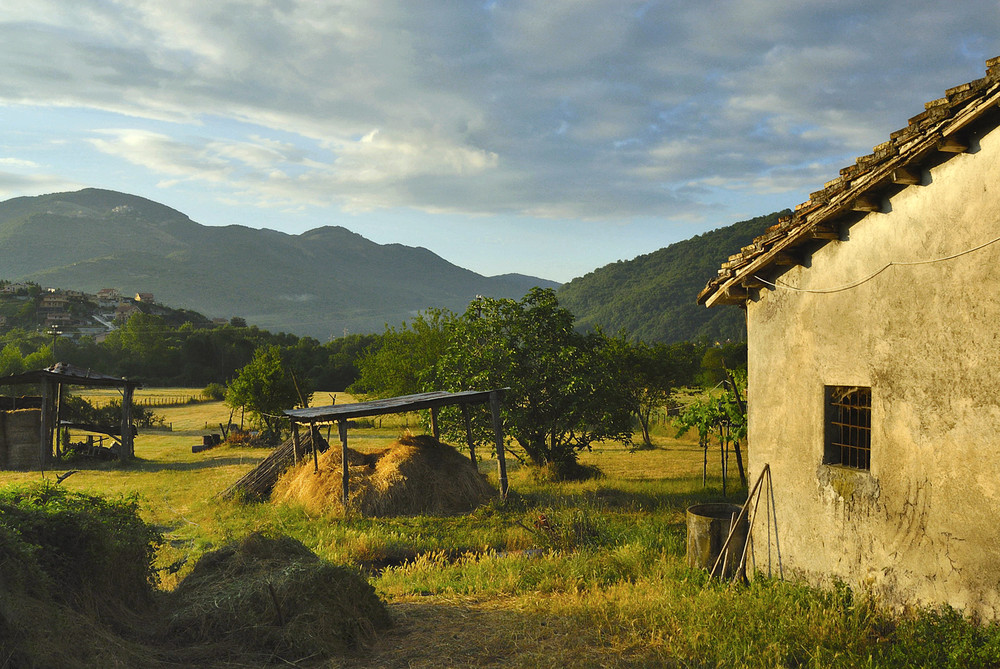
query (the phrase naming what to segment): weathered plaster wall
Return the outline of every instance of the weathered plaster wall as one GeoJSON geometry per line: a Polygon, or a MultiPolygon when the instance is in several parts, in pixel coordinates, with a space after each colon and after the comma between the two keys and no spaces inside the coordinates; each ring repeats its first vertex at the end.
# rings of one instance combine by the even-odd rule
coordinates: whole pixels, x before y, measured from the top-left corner
{"type": "MultiPolygon", "coordinates": [[[[770,462],[774,486],[778,537],[784,569],[820,581],[836,578],[871,590],[889,602],[944,603],[1000,619],[1000,245],[996,245],[939,263],[892,267],[855,288],[824,294],[769,289],[748,304],[749,364],[749,433],[752,476],[770,462]],[[870,474],[824,465],[824,385],[872,386],[872,453],[870,474]]],[[[850,228],[847,240],[831,242],[814,253],[807,265],[785,272],[780,281],[805,290],[826,290],[852,284],[891,262],[923,261],[955,255],[1000,237],[1000,134],[1000,130],[972,145],[973,152],[957,156],[926,173],[923,186],[910,186],[893,197],[884,213],[873,213],[850,228]]],[[[766,564],[767,544],[757,538],[757,565],[766,564]]]]}

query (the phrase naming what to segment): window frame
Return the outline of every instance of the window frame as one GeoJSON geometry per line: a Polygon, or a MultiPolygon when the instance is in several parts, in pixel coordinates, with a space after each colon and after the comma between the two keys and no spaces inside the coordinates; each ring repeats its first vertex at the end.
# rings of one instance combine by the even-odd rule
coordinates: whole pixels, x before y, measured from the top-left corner
{"type": "Polygon", "coordinates": [[[871,426],[872,388],[868,386],[825,386],[824,400],[825,412],[825,439],[823,463],[860,471],[871,472],[871,426]]]}

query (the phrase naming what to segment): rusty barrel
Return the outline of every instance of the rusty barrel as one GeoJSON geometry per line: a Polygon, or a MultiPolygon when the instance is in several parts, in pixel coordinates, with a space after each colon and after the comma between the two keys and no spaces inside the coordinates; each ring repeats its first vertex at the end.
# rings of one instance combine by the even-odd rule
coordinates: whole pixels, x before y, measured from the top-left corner
{"type": "MultiPolygon", "coordinates": [[[[726,503],[708,503],[690,506],[687,510],[687,560],[690,567],[712,570],[736,520],[739,516],[741,509],[738,505],[726,503]]],[[[734,534],[726,550],[726,555],[720,563],[715,575],[724,578],[732,578],[739,566],[746,541],[748,526],[748,522],[745,517],[736,525],[734,534]],[[724,561],[725,569],[721,569],[724,561]]]]}

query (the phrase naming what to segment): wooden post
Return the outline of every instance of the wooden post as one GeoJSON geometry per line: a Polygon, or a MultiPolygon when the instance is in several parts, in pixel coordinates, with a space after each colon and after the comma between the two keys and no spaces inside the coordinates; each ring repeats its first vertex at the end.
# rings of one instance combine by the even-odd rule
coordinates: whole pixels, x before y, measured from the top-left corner
{"type": "Polygon", "coordinates": [[[475,465],[476,463],[475,444],[473,439],[471,423],[470,411],[467,404],[462,404],[461,409],[463,416],[466,432],[467,442],[469,449],[471,462],[475,465]]]}
{"type": "Polygon", "coordinates": [[[50,412],[49,408],[50,400],[50,382],[46,379],[43,383],[43,389],[42,402],[40,414],[39,451],[39,462],[41,471],[44,472],[48,461],[48,453],[51,449],[51,442],[49,438],[48,425],[50,421],[50,412]]]}
{"type": "Polygon", "coordinates": [[[134,456],[134,437],[132,432],[131,419],[131,410],[134,391],[134,387],[130,384],[126,384],[124,388],[122,406],[121,443],[121,452],[119,456],[121,460],[131,460],[134,456]]]}
{"type": "Polygon", "coordinates": [[[440,435],[437,418],[438,416],[438,408],[433,406],[430,410],[432,433],[435,440],[440,441],[440,435]]]}
{"type": "Polygon", "coordinates": [[[314,473],[318,473],[318,443],[320,438],[319,431],[315,424],[311,424],[311,438],[314,463],[314,473]]]}
{"type": "Polygon", "coordinates": [[[292,428],[293,452],[293,460],[296,465],[299,459],[299,454],[301,450],[299,430],[298,422],[291,422],[292,428]]]}
{"type": "Polygon", "coordinates": [[[338,429],[341,442],[342,458],[342,500],[344,509],[346,514],[348,510],[349,486],[348,444],[347,439],[347,425],[346,421],[342,420],[338,422],[338,429]]]}
{"type": "Polygon", "coordinates": [[[60,382],[57,387],[55,417],[54,421],[56,438],[55,439],[55,453],[56,457],[61,456],[60,438],[61,410],[63,402],[64,385],[60,382]]]}
{"type": "Polygon", "coordinates": [[[501,405],[500,391],[495,390],[490,392],[490,403],[495,439],[498,467],[499,481],[501,497],[506,498],[508,490],[508,485],[505,458],[502,425],[502,420],[500,411],[501,405]]]}

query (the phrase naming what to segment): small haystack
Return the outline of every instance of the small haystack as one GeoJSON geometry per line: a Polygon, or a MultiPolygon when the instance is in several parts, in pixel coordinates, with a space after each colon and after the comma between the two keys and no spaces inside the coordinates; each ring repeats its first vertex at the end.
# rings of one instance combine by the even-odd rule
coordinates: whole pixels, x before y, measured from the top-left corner
{"type": "Polygon", "coordinates": [[[255,652],[282,657],[286,661],[304,658],[326,658],[372,642],[377,631],[391,625],[387,609],[370,584],[356,572],[321,560],[300,542],[286,536],[270,538],[255,532],[241,541],[204,555],[173,593],[167,627],[170,640],[187,644],[225,645],[246,652],[255,652]]]}
{"type": "MultiPolygon", "coordinates": [[[[349,482],[349,510],[369,517],[426,514],[443,515],[469,512],[497,494],[471,461],[453,447],[427,435],[414,436],[406,435],[383,451],[366,455],[348,448],[349,482]]],[[[319,472],[314,471],[314,464],[310,461],[287,471],[275,486],[271,500],[277,502],[295,501],[303,504],[309,511],[343,514],[341,450],[332,448],[319,456],[319,472]]]]}

